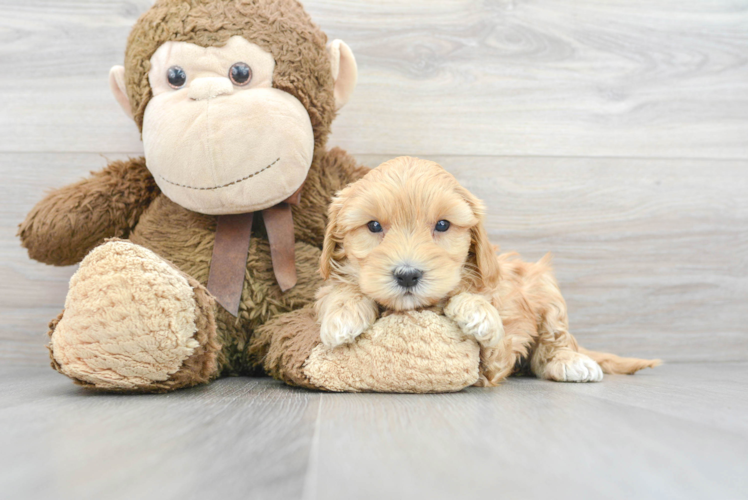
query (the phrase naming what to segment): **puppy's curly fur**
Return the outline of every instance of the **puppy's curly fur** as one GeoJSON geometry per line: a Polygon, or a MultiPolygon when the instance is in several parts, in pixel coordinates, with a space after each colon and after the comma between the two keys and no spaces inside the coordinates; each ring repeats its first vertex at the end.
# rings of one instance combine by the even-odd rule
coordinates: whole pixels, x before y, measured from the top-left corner
{"type": "Polygon", "coordinates": [[[318,292],[316,305],[322,340],[328,347],[351,342],[374,323],[383,310],[436,308],[455,321],[466,334],[474,336],[481,344],[481,378],[477,385],[494,386],[525,362],[537,377],[556,381],[591,382],[602,380],[603,373],[633,373],[642,368],[656,366],[660,361],[625,358],[583,350],[568,331],[567,307],[551,271],[548,255],[536,263],[521,262],[514,254],[496,255],[496,248],[490,242],[483,223],[485,209],[483,203],[458,183],[455,178],[436,163],[415,158],[401,157],[386,162],[340,192],[331,204],[321,260],[321,272],[327,283],[318,292]]]}

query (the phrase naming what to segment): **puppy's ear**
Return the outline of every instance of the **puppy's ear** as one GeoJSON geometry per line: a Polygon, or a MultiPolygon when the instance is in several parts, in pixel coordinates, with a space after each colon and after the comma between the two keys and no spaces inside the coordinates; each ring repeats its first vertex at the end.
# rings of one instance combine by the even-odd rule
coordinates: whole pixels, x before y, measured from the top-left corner
{"type": "Polygon", "coordinates": [[[328,221],[326,229],[320,261],[320,272],[325,281],[329,278],[333,270],[334,262],[339,257],[335,256],[340,248],[341,238],[338,222],[339,215],[347,195],[348,189],[346,188],[341,191],[333,198],[328,211],[328,221]]]}
{"type": "Polygon", "coordinates": [[[484,225],[485,213],[485,206],[482,201],[465,189],[460,186],[460,193],[470,206],[479,222],[471,230],[471,239],[470,258],[478,271],[483,284],[487,288],[495,288],[498,284],[500,277],[500,270],[496,254],[497,249],[490,241],[484,225]]]}
{"type": "Polygon", "coordinates": [[[475,263],[485,287],[489,289],[495,288],[498,284],[500,277],[500,271],[496,254],[496,247],[490,242],[481,217],[480,222],[471,230],[472,246],[472,252],[475,257],[475,263]]]}

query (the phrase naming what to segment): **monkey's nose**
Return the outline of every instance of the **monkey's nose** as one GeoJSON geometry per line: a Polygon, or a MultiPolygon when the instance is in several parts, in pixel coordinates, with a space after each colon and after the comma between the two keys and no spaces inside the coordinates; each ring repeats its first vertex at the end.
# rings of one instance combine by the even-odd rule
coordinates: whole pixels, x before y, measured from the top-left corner
{"type": "Polygon", "coordinates": [[[208,100],[223,95],[229,95],[233,93],[234,88],[232,83],[228,78],[216,77],[203,77],[195,80],[190,84],[188,91],[188,97],[194,100],[208,100]]]}
{"type": "Polygon", "coordinates": [[[406,289],[412,288],[416,286],[423,276],[423,271],[415,269],[411,269],[409,270],[401,271],[397,271],[393,274],[397,281],[400,286],[406,289]]]}

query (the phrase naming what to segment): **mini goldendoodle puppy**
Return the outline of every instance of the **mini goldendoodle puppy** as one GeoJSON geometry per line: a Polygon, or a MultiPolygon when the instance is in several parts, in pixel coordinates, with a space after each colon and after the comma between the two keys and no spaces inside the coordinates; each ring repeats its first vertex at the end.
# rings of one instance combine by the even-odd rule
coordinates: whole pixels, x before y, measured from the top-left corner
{"type": "Polygon", "coordinates": [[[340,192],[331,204],[320,269],[327,282],[317,294],[316,308],[323,343],[331,347],[350,342],[370,327],[378,317],[381,309],[399,310],[436,308],[457,323],[466,334],[474,337],[481,343],[481,379],[477,385],[496,385],[525,361],[537,377],[556,381],[579,382],[601,381],[604,373],[629,373],[658,364],[657,360],[641,360],[588,351],[580,348],[568,330],[567,309],[546,257],[537,263],[522,262],[512,254],[496,255],[496,249],[490,242],[483,224],[485,209],[483,203],[459,184],[454,177],[436,163],[415,158],[401,157],[386,162],[340,192]]]}

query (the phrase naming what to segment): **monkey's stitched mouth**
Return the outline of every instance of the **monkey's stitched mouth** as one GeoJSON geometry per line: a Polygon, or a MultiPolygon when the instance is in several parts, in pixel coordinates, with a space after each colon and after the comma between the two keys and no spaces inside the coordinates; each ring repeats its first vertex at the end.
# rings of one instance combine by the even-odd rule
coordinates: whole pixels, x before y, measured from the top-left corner
{"type": "Polygon", "coordinates": [[[245,181],[269,169],[279,162],[281,158],[277,158],[276,160],[267,166],[255,172],[244,177],[228,183],[222,185],[210,187],[198,187],[181,184],[172,181],[166,178],[159,174],[159,177],[166,182],[173,185],[184,188],[196,190],[215,190],[231,186],[245,181]]]}

